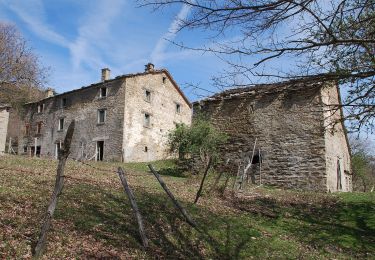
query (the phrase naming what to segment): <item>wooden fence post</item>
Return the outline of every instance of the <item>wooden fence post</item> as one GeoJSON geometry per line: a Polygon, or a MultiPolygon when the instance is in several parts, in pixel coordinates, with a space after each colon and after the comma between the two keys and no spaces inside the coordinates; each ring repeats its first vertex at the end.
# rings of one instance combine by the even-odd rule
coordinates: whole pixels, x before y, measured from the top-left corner
{"type": "Polygon", "coordinates": [[[59,160],[58,164],[55,184],[54,191],[51,198],[50,203],[48,207],[37,243],[33,251],[34,257],[38,258],[42,256],[45,247],[47,234],[49,230],[50,226],[53,216],[57,203],[58,198],[60,195],[63,188],[64,180],[64,170],[66,162],[70,152],[70,147],[74,131],[75,121],[73,120],[70,124],[68,128],[67,133],[65,137],[63,148],[58,151],[58,160],[59,160]]]}
{"type": "Polygon", "coordinates": [[[151,164],[148,164],[148,168],[149,167],[151,171],[159,182],[162,187],[170,198],[175,206],[181,213],[184,217],[187,223],[191,225],[193,227],[197,229],[198,229],[197,225],[196,224],[193,220],[188,214],[187,212],[182,206],[176,199],[172,193],[170,191],[167,186],[162,179],[155,169],[153,167],[151,164]]]}
{"type": "Polygon", "coordinates": [[[134,211],[138,223],[139,231],[142,241],[144,248],[148,248],[148,240],[145,234],[145,231],[143,225],[142,217],[139,211],[134,195],[132,191],[127,182],[123,169],[120,166],[118,169],[118,174],[119,176],[125,191],[129,199],[131,206],[134,211]]]}

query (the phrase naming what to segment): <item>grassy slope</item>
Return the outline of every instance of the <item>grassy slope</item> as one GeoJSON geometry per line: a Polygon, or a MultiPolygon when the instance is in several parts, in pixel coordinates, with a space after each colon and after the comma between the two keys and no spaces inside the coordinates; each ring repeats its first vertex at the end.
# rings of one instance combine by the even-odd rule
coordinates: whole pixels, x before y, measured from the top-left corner
{"type": "MultiPolygon", "coordinates": [[[[225,259],[248,258],[306,258],[310,259],[335,258],[371,258],[375,253],[375,194],[323,194],[259,188],[240,195],[234,198],[228,194],[224,197],[216,195],[204,195],[197,206],[191,204],[200,181],[195,177],[187,178],[171,169],[173,162],[160,162],[155,164],[157,168],[162,170],[164,180],[197,221],[203,232],[194,231],[182,221],[156,180],[148,171],[145,164],[124,164],[130,184],[133,189],[144,219],[147,234],[151,241],[149,250],[143,252],[140,245],[136,223],[115,171],[119,163],[98,163],[93,165],[110,171],[105,172],[71,161],[67,165],[65,188],[58,203],[55,218],[48,240],[48,246],[45,258],[99,258],[103,257],[118,258],[216,258],[225,259]]],[[[0,258],[29,258],[31,253],[30,249],[38,234],[42,217],[46,209],[54,182],[56,162],[52,160],[40,159],[36,160],[13,156],[0,157],[0,258]]]]}

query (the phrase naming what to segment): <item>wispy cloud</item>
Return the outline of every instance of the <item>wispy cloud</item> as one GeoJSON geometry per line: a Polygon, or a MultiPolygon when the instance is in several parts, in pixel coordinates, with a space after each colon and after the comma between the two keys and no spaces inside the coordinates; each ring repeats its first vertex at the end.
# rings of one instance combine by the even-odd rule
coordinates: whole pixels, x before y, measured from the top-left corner
{"type": "Polygon", "coordinates": [[[70,46],[71,56],[73,67],[76,69],[80,67],[81,63],[85,63],[91,67],[96,68],[99,66],[104,66],[105,64],[100,54],[111,51],[108,43],[111,39],[110,30],[110,26],[114,19],[120,14],[124,4],[124,1],[120,0],[111,0],[110,4],[106,1],[100,1],[94,4],[87,12],[87,14],[78,30],[79,34],[77,38],[70,46]]]}
{"type": "Polygon", "coordinates": [[[156,64],[159,64],[163,62],[166,58],[165,52],[166,48],[168,45],[176,36],[181,27],[181,21],[182,21],[188,17],[191,7],[187,5],[183,5],[180,11],[173,21],[171,23],[168,29],[168,32],[163,35],[158,41],[153,50],[150,57],[152,62],[156,64]]]}
{"type": "Polygon", "coordinates": [[[29,26],[32,31],[40,37],[40,38],[64,47],[69,47],[69,42],[62,36],[55,32],[50,28],[46,24],[45,19],[45,13],[43,4],[41,0],[26,1],[16,0],[8,1],[4,0],[3,3],[7,5],[9,9],[15,13],[29,26]]]}

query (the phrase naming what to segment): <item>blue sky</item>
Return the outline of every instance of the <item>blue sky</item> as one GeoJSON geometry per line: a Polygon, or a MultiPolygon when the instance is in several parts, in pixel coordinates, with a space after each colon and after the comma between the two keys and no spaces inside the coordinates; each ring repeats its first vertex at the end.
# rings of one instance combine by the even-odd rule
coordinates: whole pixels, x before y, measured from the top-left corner
{"type": "MultiPolygon", "coordinates": [[[[178,26],[177,21],[189,15],[189,8],[182,6],[174,6],[154,13],[150,8],[138,8],[134,0],[4,0],[0,0],[0,20],[16,24],[30,45],[40,58],[44,66],[51,68],[48,86],[53,88],[59,93],[82,87],[99,81],[101,68],[107,67],[111,69],[111,77],[129,73],[143,72],[145,63],[153,62],[157,68],[165,68],[169,70],[177,82],[191,101],[195,101],[203,96],[213,94],[207,92],[190,88],[188,84],[198,84],[201,88],[219,91],[212,87],[211,77],[220,74],[226,67],[225,63],[212,54],[180,49],[167,40],[183,42],[189,46],[200,46],[204,43],[209,42],[207,32],[197,30],[177,32],[178,26]]],[[[290,62],[287,58],[271,61],[275,70],[291,67],[290,62]]],[[[235,39],[237,33],[232,31],[232,35],[224,36],[225,40],[235,39]]],[[[369,135],[370,139],[375,140],[375,135],[369,135]]],[[[252,81],[257,84],[257,79],[252,81]]]]}
{"type": "MultiPolygon", "coordinates": [[[[111,77],[123,74],[143,71],[146,63],[153,62],[157,68],[167,68],[183,89],[186,83],[200,84],[201,87],[208,88],[211,76],[219,72],[225,65],[213,55],[207,54],[202,54],[178,48],[165,39],[181,41],[197,44],[203,39],[203,34],[196,31],[177,33],[177,20],[184,17],[189,13],[189,9],[182,6],[166,9],[161,12],[154,12],[149,8],[138,8],[133,0],[83,0],[79,1],[71,0],[0,0],[0,20],[15,23],[40,58],[43,65],[51,68],[48,86],[53,87],[58,92],[63,92],[99,81],[101,68],[107,67],[111,69],[111,77]]],[[[190,100],[195,100],[199,97],[190,89],[184,89],[190,100]]]]}

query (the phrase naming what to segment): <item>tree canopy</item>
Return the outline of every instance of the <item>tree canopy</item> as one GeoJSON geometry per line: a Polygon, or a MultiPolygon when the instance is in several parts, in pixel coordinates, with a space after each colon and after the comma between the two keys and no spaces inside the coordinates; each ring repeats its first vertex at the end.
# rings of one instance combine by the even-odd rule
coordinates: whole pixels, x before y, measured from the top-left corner
{"type": "Polygon", "coordinates": [[[226,87],[240,86],[252,83],[252,79],[259,77],[268,81],[274,81],[310,77],[328,81],[336,81],[343,90],[345,98],[341,104],[335,104],[334,110],[344,108],[346,117],[351,123],[349,129],[353,131],[363,130],[372,132],[374,128],[375,108],[375,91],[374,87],[375,67],[375,0],[255,0],[251,1],[235,0],[140,0],[142,6],[151,6],[156,10],[174,5],[184,5],[190,9],[190,14],[184,19],[179,22],[180,30],[187,29],[202,29],[206,34],[210,34],[208,42],[202,46],[190,46],[184,43],[173,42],[178,46],[199,51],[213,53],[229,64],[230,69],[214,78],[214,82],[217,86],[226,87]],[[276,62],[275,69],[269,69],[276,62]]]}
{"type": "Polygon", "coordinates": [[[47,75],[47,69],[41,66],[37,57],[28,45],[26,41],[14,25],[0,22],[0,103],[9,103],[13,106],[18,107],[25,102],[34,100],[41,97],[41,91],[47,75]]]}

